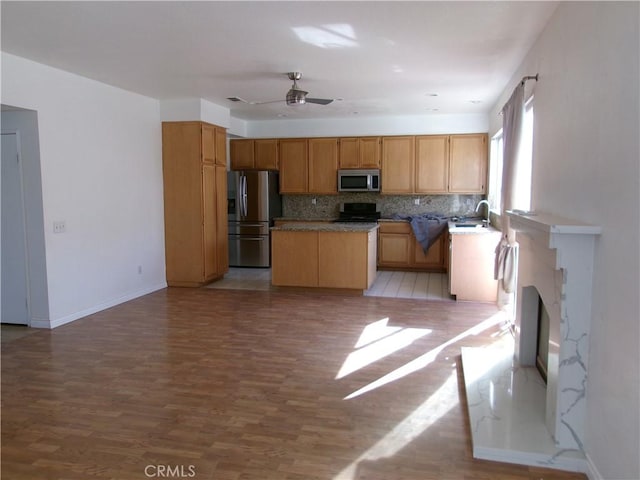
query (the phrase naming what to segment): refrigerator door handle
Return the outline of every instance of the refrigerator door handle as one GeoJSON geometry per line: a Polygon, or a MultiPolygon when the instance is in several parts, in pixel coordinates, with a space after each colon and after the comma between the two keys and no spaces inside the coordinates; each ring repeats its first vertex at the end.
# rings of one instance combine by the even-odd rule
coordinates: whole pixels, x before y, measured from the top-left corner
{"type": "Polygon", "coordinates": [[[247,182],[246,175],[242,174],[241,175],[241,211],[241,216],[246,218],[247,214],[247,182]]]}

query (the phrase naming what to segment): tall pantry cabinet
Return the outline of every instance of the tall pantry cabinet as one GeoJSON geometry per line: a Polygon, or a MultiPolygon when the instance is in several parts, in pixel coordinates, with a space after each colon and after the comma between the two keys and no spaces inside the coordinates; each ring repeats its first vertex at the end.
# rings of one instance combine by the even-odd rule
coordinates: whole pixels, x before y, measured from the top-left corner
{"type": "Polygon", "coordinates": [[[166,273],[168,285],[189,287],[202,285],[221,277],[228,271],[227,190],[226,149],[226,129],[204,122],[194,121],[190,122],[163,122],[162,131],[165,231],[166,273]]]}

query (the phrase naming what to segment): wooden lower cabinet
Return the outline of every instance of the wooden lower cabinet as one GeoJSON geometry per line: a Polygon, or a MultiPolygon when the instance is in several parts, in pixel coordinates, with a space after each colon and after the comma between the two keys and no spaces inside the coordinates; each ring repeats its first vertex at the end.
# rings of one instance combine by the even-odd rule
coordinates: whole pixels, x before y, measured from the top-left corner
{"type": "Polygon", "coordinates": [[[376,231],[364,232],[298,231],[272,230],[272,284],[278,286],[335,288],[339,289],[366,290],[372,285],[376,275],[376,231]]]}
{"type": "Polygon", "coordinates": [[[419,270],[433,272],[445,272],[447,268],[447,237],[446,233],[440,236],[436,242],[425,252],[415,238],[409,222],[381,222],[379,230],[379,246],[378,267],[384,269],[419,270]]]}
{"type": "Polygon", "coordinates": [[[451,295],[455,295],[457,300],[468,301],[493,302],[497,301],[497,282],[494,278],[495,249],[501,239],[501,231],[489,231],[481,233],[450,233],[451,249],[449,276],[449,290],[451,295]]]}
{"type": "Polygon", "coordinates": [[[411,256],[411,238],[409,234],[401,233],[383,233],[382,230],[379,234],[379,266],[388,267],[409,267],[411,256]]]}
{"type": "Polygon", "coordinates": [[[272,235],[272,284],[278,286],[289,286],[312,287],[318,286],[318,232],[312,231],[294,232],[273,230],[272,235]]]}
{"type": "Polygon", "coordinates": [[[375,277],[375,232],[363,233],[351,233],[346,235],[341,232],[323,232],[319,234],[320,240],[318,247],[318,257],[320,261],[318,275],[318,286],[329,288],[350,288],[365,289],[369,288],[375,277]]]}

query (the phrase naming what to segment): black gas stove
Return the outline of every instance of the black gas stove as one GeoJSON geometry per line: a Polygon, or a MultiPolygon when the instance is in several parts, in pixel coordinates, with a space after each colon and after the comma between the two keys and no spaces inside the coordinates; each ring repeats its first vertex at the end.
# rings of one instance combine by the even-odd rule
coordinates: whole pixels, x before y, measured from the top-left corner
{"type": "Polygon", "coordinates": [[[352,203],[342,203],[340,206],[339,218],[335,222],[348,223],[376,223],[381,216],[377,203],[351,202],[352,203]]]}

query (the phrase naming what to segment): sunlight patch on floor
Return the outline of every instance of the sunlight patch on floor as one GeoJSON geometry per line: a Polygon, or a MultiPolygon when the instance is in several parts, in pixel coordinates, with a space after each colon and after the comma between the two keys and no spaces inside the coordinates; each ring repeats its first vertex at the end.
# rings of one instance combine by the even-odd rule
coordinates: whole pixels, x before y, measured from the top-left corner
{"type": "Polygon", "coordinates": [[[406,347],[410,345],[416,340],[431,333],[431,329],[413,328],[391,327],[387,326],[388,318],[384,318],[365,327],[355,347],[357,349],[348,355],[336,377],[336,380],[342,378],[406,347]]]}
{"type": "Polygon", "coordinates": [[[443,416],[458,402],[458,394],[457,377],[455,369],[438,390],[380,440],[334,477],[334,480],[355,480],[359,462],[374,461],[383,458],[391,457],[409,444],[443,416]]]}
{"type": "Polygon", "coordinates": [[[367,385],[345,397],[345,400],[351,399],[381,387],[415,372],[426,367],[435,360],[442,350],[470,335],[477,335],[483,331],[503,321],[505,317],[499,312],[480,323],[456,336],[444,343],[384,376],[367,385]]]}

